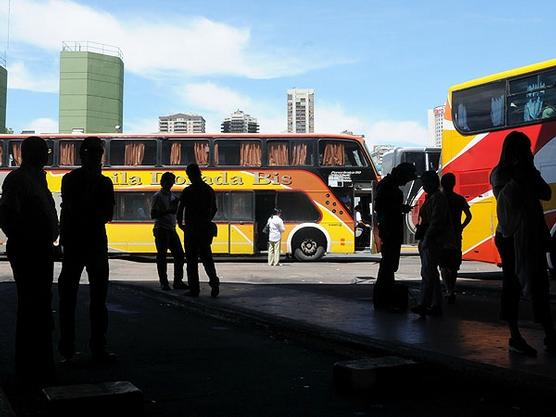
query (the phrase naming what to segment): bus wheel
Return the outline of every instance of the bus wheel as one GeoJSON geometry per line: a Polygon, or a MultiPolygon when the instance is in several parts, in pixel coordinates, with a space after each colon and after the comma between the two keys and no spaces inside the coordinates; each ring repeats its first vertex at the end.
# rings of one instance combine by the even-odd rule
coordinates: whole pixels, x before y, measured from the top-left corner
{"type": "Polygon", "coordinates": [[[324,255],[326,246],[326,239],[322,232],[316,229],[310,229],[308,230],[302,230],[295,235],[292,242],[293,249],[293,253],[296,259],[300,261],[315,261],[320,259],[324,255]]]}

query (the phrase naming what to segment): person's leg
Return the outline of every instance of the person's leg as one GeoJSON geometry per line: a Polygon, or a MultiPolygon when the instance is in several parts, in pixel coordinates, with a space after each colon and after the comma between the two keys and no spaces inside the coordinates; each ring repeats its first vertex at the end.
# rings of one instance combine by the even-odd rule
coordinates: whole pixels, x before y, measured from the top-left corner
{"type": "Polygon", "coordinates": [[[518,325],[518,315],[521,292],[521,286],[515,271],[515,255],[513,238],[505,238],[498,232],[495,236],[495,242],[502,261],[502,266],[503,278],[501,300],[501,318],[507,322],[510,332],[512,338],[517,338],[522,339],[518,325]]]}
{"type": "Polygon", "coordinates": [[[213,288],[217,288],[219,285],[219,279],[217,275],[213,258],[210,243],[204,243],[200,248],[200,257],[204,267],[206,273],[209,279],[209,285],[213,288]]]}
{"type": "Polygon", "coordinates": [[[109,267],[107,253],[105,249],[100,249],[89,255],[86,266],[89,280],[90,294],[90,317],[91,329],[90,348],[93,355],[103,355],[106,351],[106,334],[108,326],[108,311],[106,305],[109,277],[109,267]]]}
{"type": "Polygon", "coordinates": [[[157,270],[160,284],[163,289],[168,289],[169,285],[167,275],[167,252],[170,245],[169,238],[169,231],[162,229],[154,229],[153,232],[155,239],[155,244],[157,252],[156,258],[157,270]]]}
{"type": "Polygon", "coordinates": [[[184,244],[185,254],[187,266],[187,275],[188,283],[190,294],[195,296],[199,294],[200,290],[199,279],[198,267],[199,249],[199,243],[191,236],[186,236],[184,240],[184,244]]]}
{"type": "Polygon", "coordinates": [[[269,266],[273,266],[273,265],[274,253],[273,255],[274,247],[273,242],[269,241],[268,242],[268,264],[269,266]]]}
{"type": "Polygon", "coordinates": [[[75,313],[80,279],[84,266],[82,254],[76,253],[70,249],[66,248],[64,254],[61,273],[58,279],[59,309],[60,339],[58,345],[58,351],[64,358],[69,359],[75,354],[75,313]]]}
{"type": "Polygon", "coordinates": [[[281,251],[280,244],[281,246],[281,241],[277,241],[276,243],[275,241],[274,256],[274,264],[278,266],[279,264],[280,266],[280,257],[281,251]]]}
{"type": "Polygon", "coordinates": [[[171,252],[174,259],[174,275],[173,284],[174,288],[184,287],[183,278],[184,255],[184,251],[181,242],[177,233],[175,230],[169,232],[169,247],[171,252]]]}

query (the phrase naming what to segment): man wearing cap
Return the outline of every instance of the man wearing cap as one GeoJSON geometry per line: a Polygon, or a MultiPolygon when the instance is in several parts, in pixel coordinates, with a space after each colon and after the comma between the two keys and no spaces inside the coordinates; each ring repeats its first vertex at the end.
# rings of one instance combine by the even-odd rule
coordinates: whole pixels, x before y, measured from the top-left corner
{"type": "Polygon", "coordinates": [[[403,216],[410,211],[412,207],[403,203],[403,193],[400,187],[416,178],[415,165],[408,163],[401,163],[393,169],[391,173],[382,179],[377,186],[375,201],[375,209],[381,244],[381,259],[376,283],[374,287],[373,300],[375,308],[389,308],[392,301],[392,292],[395,281],[395,273],[398,269],[403,235],[403,216]]]}
{"type": "Polygon", "coordinates": [[[64,257],[58,285],[60,302],[60,332],[59,351],[65,360],[71,360],[75,353],[75,311],[80,278],[83,268],[87,269],[89,283],[91,334],[89,345],[94,361],[104,361],[113,359],[114,355],[106,351],[106,334],[108,322],[108,315],[106,305],[109,271],[105,224],[112,220],[115,200],[112,181],[107,177],[102,175],[102,157],[104,150],[102,141],[96,137],[87,137],[80,146],[82,166],[63,176],[61,189],[62,199],[60,242],[63,248],[64,257]]]}

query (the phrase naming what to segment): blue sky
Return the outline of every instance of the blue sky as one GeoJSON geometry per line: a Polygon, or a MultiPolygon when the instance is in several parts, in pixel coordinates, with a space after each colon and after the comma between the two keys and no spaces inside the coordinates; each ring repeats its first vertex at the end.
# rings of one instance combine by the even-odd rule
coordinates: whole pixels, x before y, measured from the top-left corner
{"type": "MultiPolygon", "coordinates": [[[[521,1],[364,1],[296,0],[235,1],[51,0],[11,0],[11,39],[8,52],[9,83],[7,125],[17,131],[30,128],[46,132],[57,130],[59,53],[63,40],[90,40],[119,46],[123,50],[125,66],[124,131],[155,132],[159,115],[181,112],[199,113],[206,116],[208,131],[217,131],[222,118],[239,107],[259,119],[263,132],[280,132],[286,130],[286,89],[295,86],[316,89],[316,131],[338,132],[345,129],[364,134],[370,143],[427,144],[426,109],[444,103],[449,86],[475,77],[555,57],[556,25],[552,22],[556,12],[556,1],[540,0],[531,5],[521,1]]],[[[8,0],[0,0],[0,48],[6,45],[8,0]]]]}

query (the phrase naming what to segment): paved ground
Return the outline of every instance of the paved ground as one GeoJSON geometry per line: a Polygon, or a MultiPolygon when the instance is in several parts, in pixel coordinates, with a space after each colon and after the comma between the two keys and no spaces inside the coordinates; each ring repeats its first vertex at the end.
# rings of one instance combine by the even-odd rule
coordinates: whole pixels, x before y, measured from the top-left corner
{"type": "MultiPolygon", "coordinates": [[[[345,356],[323,350],[313,343],[303,344],[278,336],[268,329],[264,331],[203,317],[175,304],[158,301],[132,288],[113,285],[109,299],[111,348],[120,354],[120,360],[112,367],[92,367],[85,354],[75,367],[58,366],[59,384],[66,384],[128,379],[144,391],[146,416],[378,416],[455,416],[552,416],[552,408],[525,393],[513,395],[449,373],[430,369],[420,377],[411,376],[383,389],[365,393],[340,394],[333,388],[332,365],[345,356]]],[[[0,286],[0,369],[3,384],[20,416],[40,416],[40,404],[14,389],[12,379],[12,336],[14,328],[15,285],[3,282],[0,286]]],[[[86,345],[87,329],[85,312],[87,289],[86,285],[80,294],[79,327],[78,337],[82,346],[86,345]]],[[[205,302],[216,301],[206,297],[205,302]]]]}

